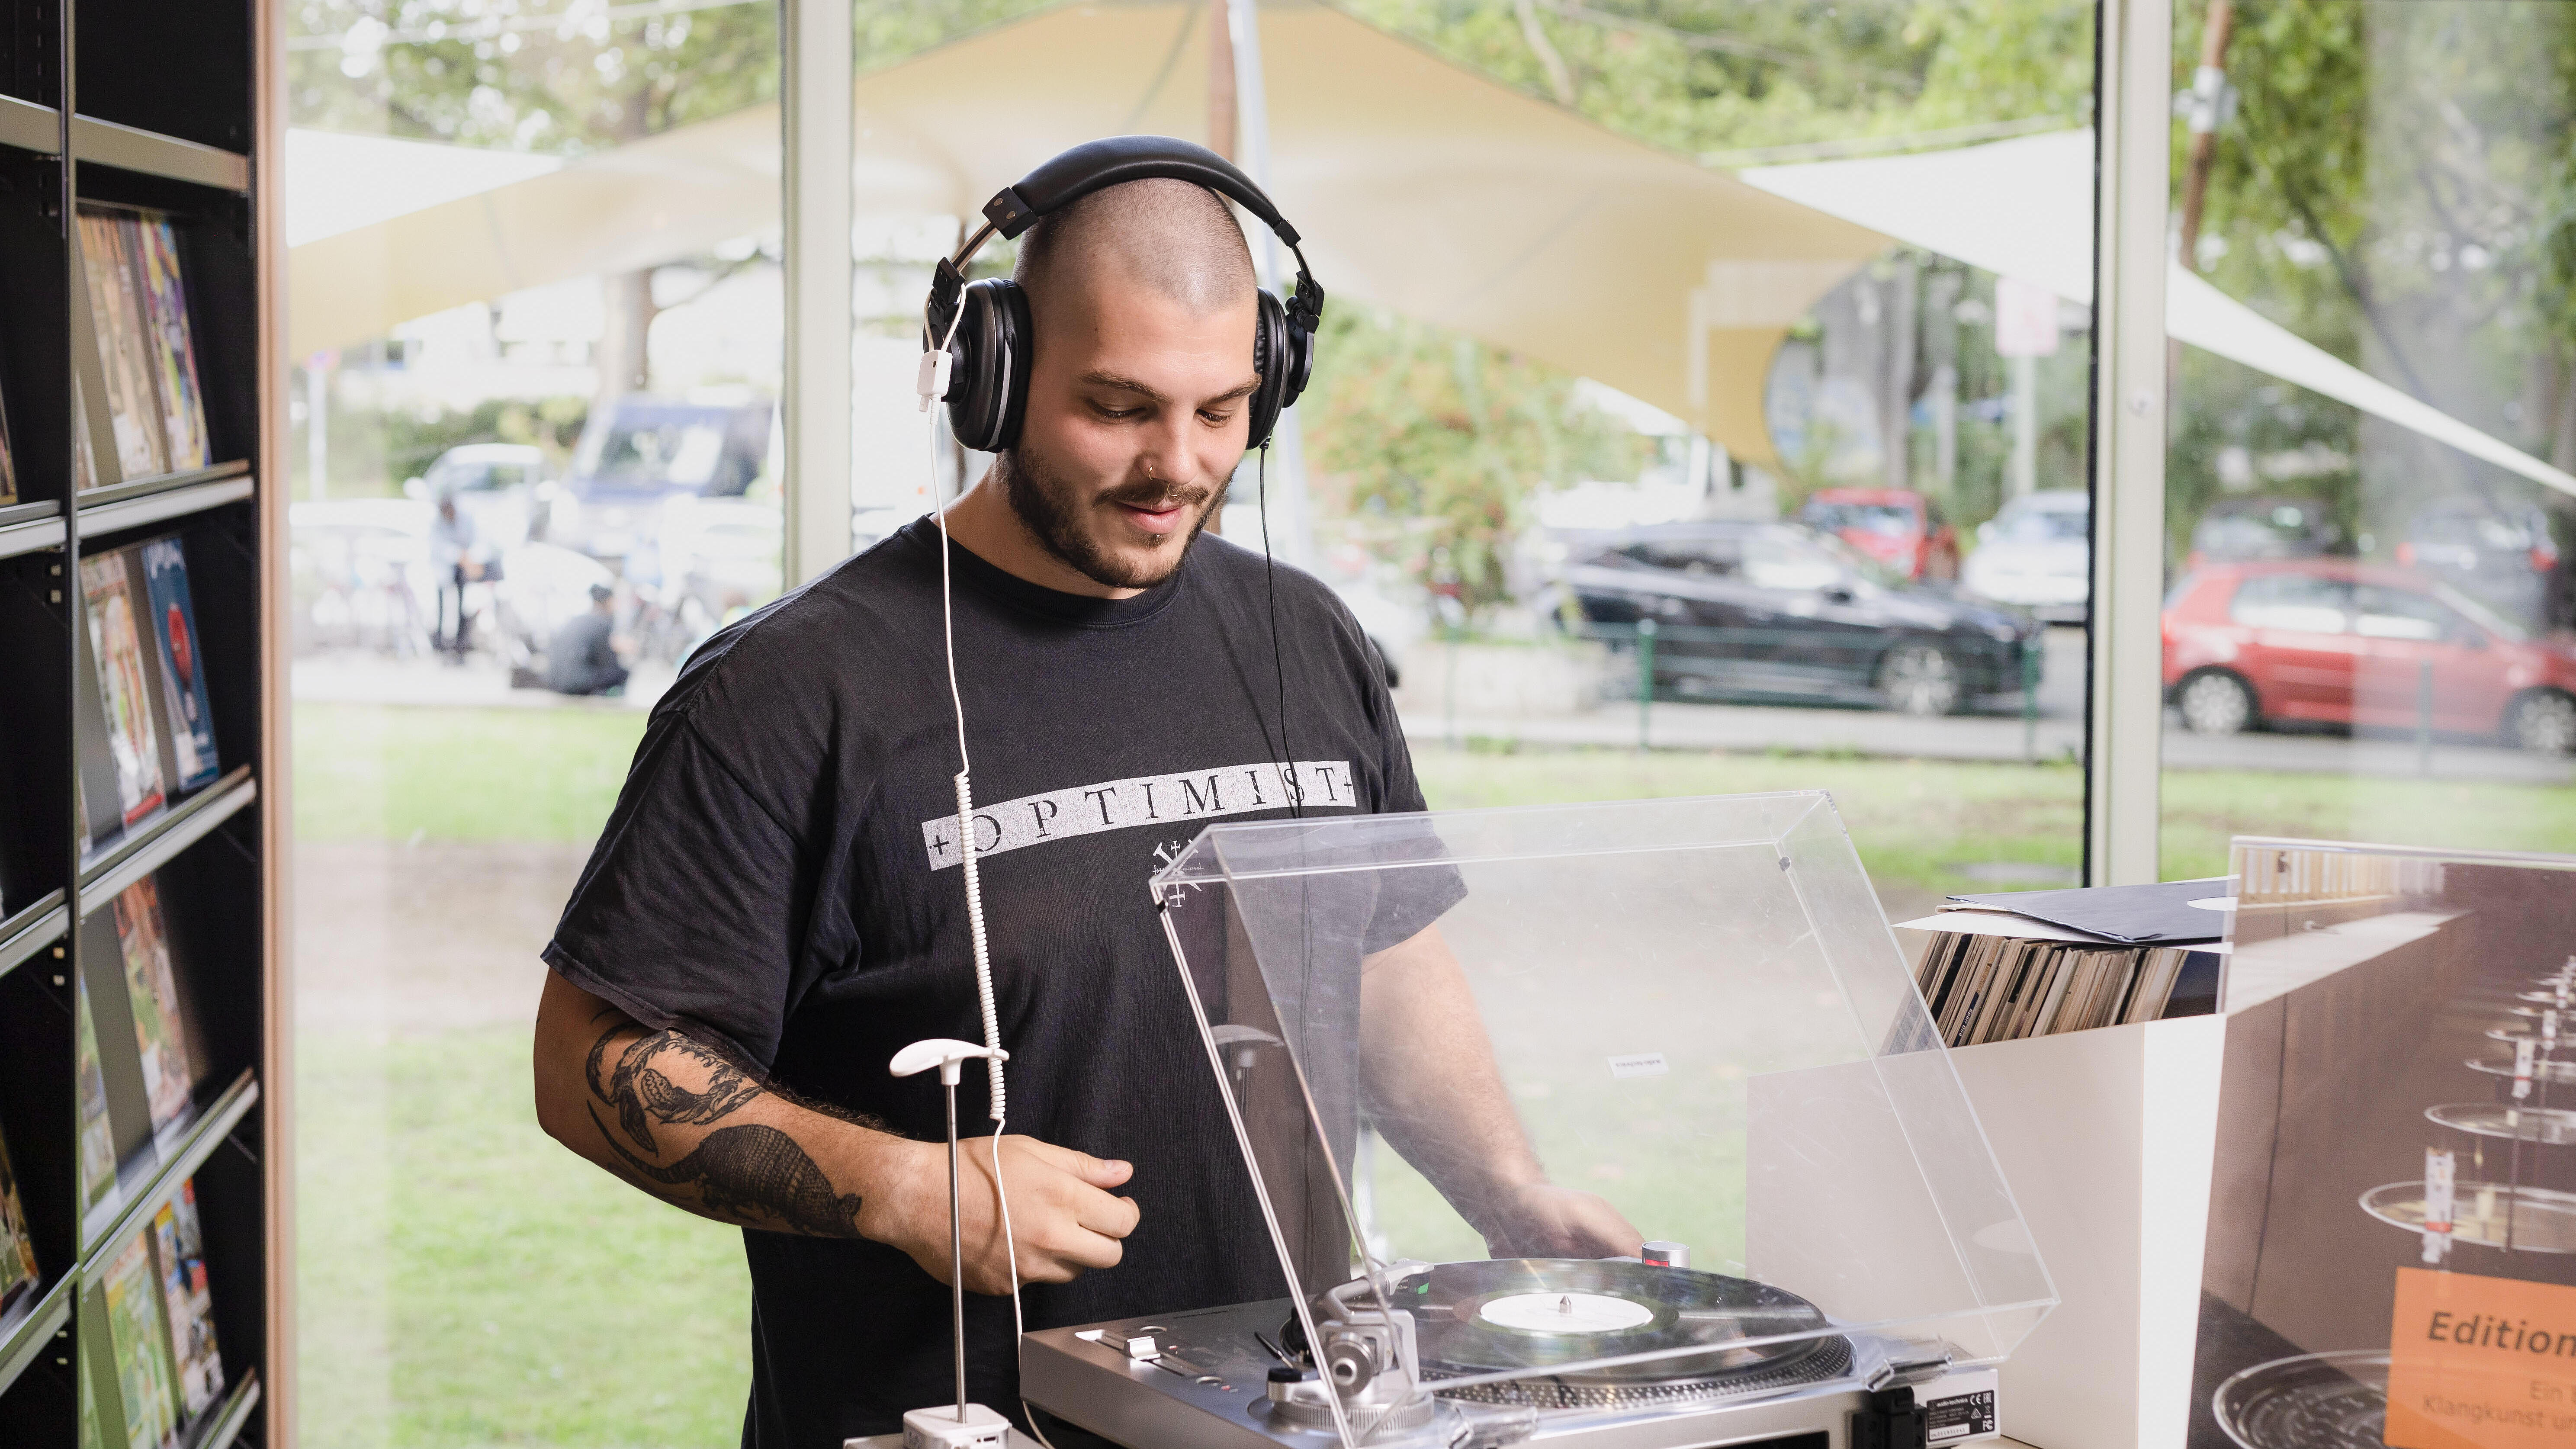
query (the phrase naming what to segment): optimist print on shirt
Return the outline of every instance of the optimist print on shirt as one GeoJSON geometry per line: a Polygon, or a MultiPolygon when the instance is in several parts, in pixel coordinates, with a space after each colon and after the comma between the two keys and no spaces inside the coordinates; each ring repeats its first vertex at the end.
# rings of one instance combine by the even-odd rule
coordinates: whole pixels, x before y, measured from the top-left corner
{"type": "MultiPolygon", "coordinates": [[[[974,848],[978,858],[1081,835],[1285,807],[1300,791],[1305,808],[1357,809],[1349,761],[1298,761],[1285,767],[1269,761],[1163,775],[1129,778],[1027,796],[978,808],[973,816],[974,848]]],[[[958,818],[951,812],[922,822],[926,853],[934,871],[960,864],[958,818]]]]}

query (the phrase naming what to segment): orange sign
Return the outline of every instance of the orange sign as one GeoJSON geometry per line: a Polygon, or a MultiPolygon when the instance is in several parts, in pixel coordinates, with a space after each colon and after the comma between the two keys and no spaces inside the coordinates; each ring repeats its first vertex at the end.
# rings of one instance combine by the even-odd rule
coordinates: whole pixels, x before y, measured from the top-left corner
{"type": "Polygon", "coordinates": [[[2576,1288],[2406,1267],[2398,1270],[2392,1325],[2385,1442],[2394,1449],[2576,1449],[2576,1288]]]}

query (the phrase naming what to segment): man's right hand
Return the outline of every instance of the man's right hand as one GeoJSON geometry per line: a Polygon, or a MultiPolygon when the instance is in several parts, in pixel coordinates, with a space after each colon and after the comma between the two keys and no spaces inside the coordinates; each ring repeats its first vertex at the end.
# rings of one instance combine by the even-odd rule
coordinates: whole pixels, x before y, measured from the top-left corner
{"type": "MultiPolygon", "coordinates": [[[[998,1142],[1002,1176],[1007,1192],[1020,1283],[1067,1283],[1085,1269],[1114,1267],[1122,1258],[1122,1241],[1140,1221],[1136,1203],[1109,1191],[1129,1181],[1133,1170],[1128,1162],[1101,1159],[1020,1135],[1008,1135],[998,1142]]],[[[899,1248],[944,1285],[951,1279],[945,1143],[904,1142],[893,1191],[881,1191],[861,1206],[857,1223],[861,1236],[899,1248]]],[[[971,1138],[960,1143],[960,1202],[966,1289],[985,1294],[1008,1294],[1012,1283],[994,1185],[994,1144],[991,1138],[971,1138]]]]}

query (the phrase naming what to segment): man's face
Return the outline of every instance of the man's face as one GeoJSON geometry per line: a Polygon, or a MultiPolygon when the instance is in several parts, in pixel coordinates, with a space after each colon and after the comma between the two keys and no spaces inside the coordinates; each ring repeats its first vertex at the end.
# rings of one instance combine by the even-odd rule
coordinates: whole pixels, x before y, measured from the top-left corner
{"type": "Polygon", "coordinates": [[[1021,438],[1001,472],[1013,511],[1048,549],[1085,576],[1112,588],[1145,588],[1169,577],[1221,498],[1247,441],[1256,301],[1248,290],[1240,303],[1202,315],[1143,286],[1125,284],[1113,274],[1075,278],[1033,318],[1038,335],[1021,438]]]}

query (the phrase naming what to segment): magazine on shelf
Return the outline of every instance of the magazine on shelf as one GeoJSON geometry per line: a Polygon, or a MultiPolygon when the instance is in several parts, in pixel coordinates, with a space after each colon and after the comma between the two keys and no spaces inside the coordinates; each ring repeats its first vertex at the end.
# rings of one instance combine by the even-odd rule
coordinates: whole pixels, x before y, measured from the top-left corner
{"type": "Polygon", "coordinates": [[[184,548],[179,538],[169,537],[142,544],[137,555],[150,615],[148,630],[164,688],[162,696],[176,788],[188,792],[213,781],[219,773],[211,713],[202,666],[184,548]]]}
{"type": "Polygon", "coordinates": [[[108,1094],[86,979],[76,976],[76,1070],[79,1120],[78,1153],[83,1210],[87,1211],[112,1195],[117,1186],[118,1155],[109,1110],[108,1094]]]}
{"type": "Polygon", "coordinates": [[[175,230],[166,216],[149,215],[132,218],[130,240],[142,286],[152,361],[170,472],[203,469],[211,459],[175,230]]]}
{"type": "Polygon", "coordinates": [[[22,1300],[33,1295],[40,1278],[31,1230],[23,1208],[23,1200],[14,1176],[5,1139],[0,1139],[0,1316],[4,1316],[22,1300]]]}
{"type": "Polygon", "coordinates": [[[185,1036],[186,1018],[181,1004],[155,878],[148,877],[121,892],[113,902],[116,929],[153,1128],[157,1133],[185,1120],[192,1104],[195,1076],[185,1036]]]}
{"type": "Polygon", "coordinates": [[[191,1424],[219,1400],[226,1382],[216,1341],[202,1232],[191,1179],[156,1214],[152,1230],[157,1266],[160,1271],[185,1424],[191,1424]]]}
{"type": "Polygon", "coordinates": [[[201,469],[212,459],[175,228],[162,214],[92,207],[81,213],[81,241],[95,333],[120,465],[127,478],[201,469]]]}
{"type": "Polygon", "coordinates": [[[127,1449],[167,1449],[178,1441],[180,1403],[162,1299],[145,1234],[137,1234],[114,1256],[107,1269],[104,1288],[110,1339],[127,1427],[127,1449]]]}
{"type": "Polygon", "coordinates": [[[8,420],[5,391],[0,391],[0,507],[15,504],[18,500],[14,454],[8,420]]]}
{"type": "Polygon", "coordinates": [[[107,1449],[99,1413],[97,1397],[92,1376],[87,1371],[78,1375],[80,1382],[80,1421],[81,1449],[107,1449]]]}
{"type": "Polygon", "coordinates": [[[153,379],[152,351],[144,294],[128,235],[135,229],[126,214],[85,209],[79,217],[80,243],[94,329],[119,467],[128,479],[171,472],[163,419],[153,379]]]}
{"type": "Polygon", "coordinates": [[[162,748],[142,642],[138,634],[138,601],[122,551],[82,560],[81,569],[91,650],[103,716],[106,749],[113,768],[120,825],[129,827],[164,806],[166,788],[161,769],[162,748]]]}

